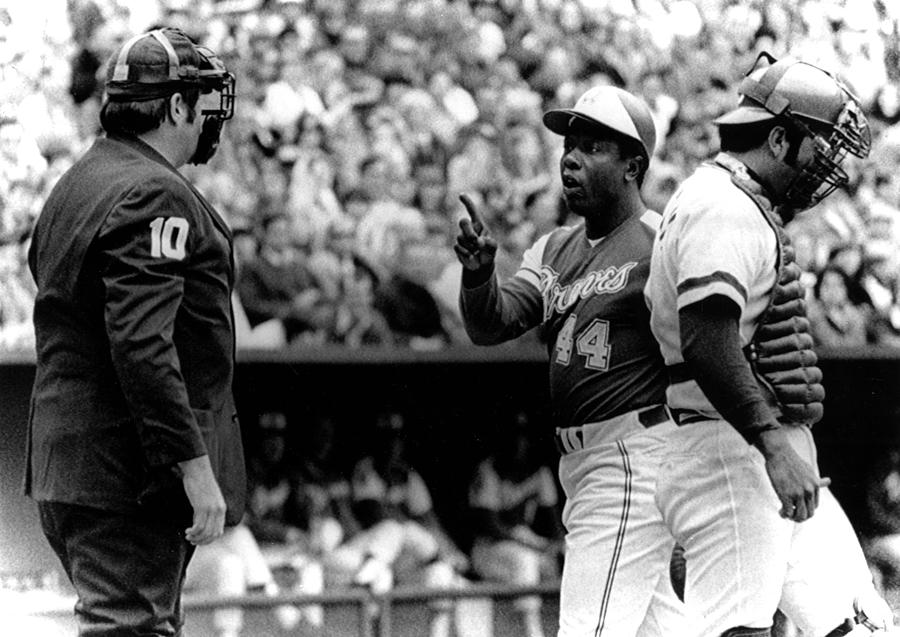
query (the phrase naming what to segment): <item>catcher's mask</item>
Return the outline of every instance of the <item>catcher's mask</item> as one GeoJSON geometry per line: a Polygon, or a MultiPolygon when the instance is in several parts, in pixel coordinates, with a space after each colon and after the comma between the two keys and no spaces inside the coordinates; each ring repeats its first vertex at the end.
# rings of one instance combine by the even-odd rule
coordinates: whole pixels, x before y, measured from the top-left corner
{"type": "Polygon", "coordinates": [[[867,120],[860,108],[858,98],[834,75],[814,65],[791,59],[778,60],[766,52],[761,52],[739,87],[741,99],[737,108],[717,119],[715,123],[720,126],[742,125],[773,119],[780,119],[790,123],[813,141],[814,159],[810,164],[801,167],[791,164],[798,172],[785,193],[785,203],[794,209],[801,210],[814,206],[838,188],[846,185],[850,178],[840,166],[848,153],[864,159],[868,156],[871,145],[871,136],[867,120]],[[769,62],[769,66],[759,67],[762,58],[769,62]]]}
{"type": "Polygon", "coordinates": [[[112,102],[140,102],[166,97],[186,88],[198,88],[204,95],[218,90],[220,96],[219,107],[215,109],[204,109],[199,112],[204,120],[198,145],[189,162],[195,164],[206,163],[217,150],[222,124],[234,115],[235,79],[215,53],[206,47],[195,44],[179,29],[165,28],[138,35],[125,42],[111,60],[106,83],[107,99],[112,102]]]}

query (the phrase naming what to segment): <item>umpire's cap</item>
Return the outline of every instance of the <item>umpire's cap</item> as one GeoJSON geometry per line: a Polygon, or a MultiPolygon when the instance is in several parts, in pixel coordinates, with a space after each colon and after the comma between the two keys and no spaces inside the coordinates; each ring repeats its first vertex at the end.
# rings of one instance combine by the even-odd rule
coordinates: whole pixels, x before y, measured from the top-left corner
{"type": "Polygon", "coordinates": [[[213,52],[195,43],[180,29],[166,27],[137,35],[125,42],[109,59],[106,82],[106,91],[109,101],[145,101],[168,96],[187,87],[206,88],[218,88],[229,75],[213,52]]]}
{"type": "Polygon", "coordinates": [[[647,154],[648,159],[652,157],[655,148],[656,136],[656,128],[649,108],[643,100],[620,88],[607,85],[592,87],[580,97],[572,109],[557,109],[546,112],[543,117],[543,124],[554,133],[565,135],[573,120],[577,118],[609,128],[625,136],[640,142],[647,154]]]}

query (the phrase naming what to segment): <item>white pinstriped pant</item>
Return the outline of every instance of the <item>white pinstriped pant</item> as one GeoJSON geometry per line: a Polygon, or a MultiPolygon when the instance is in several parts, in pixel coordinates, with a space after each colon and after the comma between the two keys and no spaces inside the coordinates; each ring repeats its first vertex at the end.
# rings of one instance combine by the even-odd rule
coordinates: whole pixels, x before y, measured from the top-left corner
{"type": "Polygon", "coordinates": [[[675,541],[666,528],[656,503],[657,477],[665,454],[668,436],[677,428],[670,422],[645,430],[632,413],[626,416],[634,418],[633,433],[622,440],[592,446],[563,455],[560,459],[559,475],[566,498],[562,519],[567,530],[565,558],[561,588],[559,637],[592,637],[596,635],[624,637],[677,636],[686,634],[681,605],[671,588],[668,572],[669,560],[675,541]]]}
{"type": "MultiPolygon", "coordinates": [[[[803,630],[824,634],[852,614],[853,597],[874,594],[870,575],[851,525],[828,489],[820,490],[820,506],[811,520],[797,524],[779,517],[780,504],[768,478],[762,456],[723,420],[693,423],[678,428],[658,427],[620,440],[562,456],[559,475],[568,498],[563,518],[567,528],[567,549],[561,597],[560,637],[717,635],[734,626],[768,627],[777,605],[803,630]],[[666,591],[669,555],[674,537],[684,546],[687,563],[686,605],[679,605],[666,591]]],[[[799,426],[788,431],[798,455],[815,466],[817,457],[810,430],[799,426]]]]}

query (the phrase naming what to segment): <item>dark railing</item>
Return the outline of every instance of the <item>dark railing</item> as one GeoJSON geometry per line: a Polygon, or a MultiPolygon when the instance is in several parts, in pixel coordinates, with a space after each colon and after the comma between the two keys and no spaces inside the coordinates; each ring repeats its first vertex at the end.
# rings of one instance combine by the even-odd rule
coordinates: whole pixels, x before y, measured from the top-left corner
{"type": "MultiPolygon", "coordinates": [[[[207,611],[237,608],[248,610],[272,609],[284,605],[299,607],[314,606],[331,607],[352,605],[357,607],[357,628],[359,637],[392,637],[392,610],[397,604],[426,603],[441,600],[476,599],[511,600],[526,596],[557,597],[559,593],[559,582],[552,582],[535,586],[518,586],[490,583],[473,583],[464,588],[450,589],[403,586],[395,588],[386,593],[377,595],[362,589],[351,589],[315,594],[283,594],[271,596],[208,596],[184,595],[183,606],[186,612],[207,611]],[[378,621],[373,623],[371,609],[377,608],[378,621]]],[[[34,615],[56,618],[66,618],[72,615],[71,606],[60,606],[33,613],[34,615]]]]}

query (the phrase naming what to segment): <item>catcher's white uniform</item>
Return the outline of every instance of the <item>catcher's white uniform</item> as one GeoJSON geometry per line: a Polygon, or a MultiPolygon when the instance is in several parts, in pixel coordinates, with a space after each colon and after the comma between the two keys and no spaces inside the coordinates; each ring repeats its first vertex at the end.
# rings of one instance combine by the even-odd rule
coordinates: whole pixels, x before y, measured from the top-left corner
{"type": "MultiPolygon", "coordinates": [[[[762,455],[719,415],[694,380],[674,374],[666,399],[671,408],[689,413],[688,421],[669,437],[673,485],[661,494],[664,512],[677,539],[683,544],[688,567],[685,600],[692,615],[691,626],[697,635],[718,635],[734,626],[768,627],[777,605],[807,635],[825,635],[854,614],[854,598],[875,596],[877,609],[868,608],[869,615],[883,615],[886,607],[873,591],[871,577],[849,521],[828,489],[820,490],[819,506],[811,519],[799,524],[779,516],[780,503],[767,475],[762,455]]],[[[667,365],[674,371],[683,363],[678,310],[714,295],[725,295],[740,307],[741,344],[749,344],[775,281],[777,240],[774,231],[751,198],[731,182],[731,170],[741,171],[744,165],[721,153],[714,163],[703,164],[682,185],[668,204],[654,247],[646,293],[651,307],[651,326],[667,365]]],[[[816,451],[810,428],[798,425],[790,429],[796,451],[815,467],[816,451]]]]}

